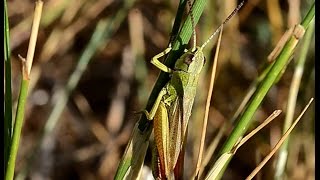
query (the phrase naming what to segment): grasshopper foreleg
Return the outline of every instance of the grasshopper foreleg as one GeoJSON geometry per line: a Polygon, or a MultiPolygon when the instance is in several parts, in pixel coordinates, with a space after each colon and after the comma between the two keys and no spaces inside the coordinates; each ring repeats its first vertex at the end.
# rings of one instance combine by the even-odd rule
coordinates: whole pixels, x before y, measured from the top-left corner
{"type": "Polygon", "coordinates": [[[168,67],[161,62],[159,61],[159,57],[160,58],[167,54],[171,51],[171,49],[173,48],[169,47],[167,48],[162,52],[156,55],[152,58],[151,63],[161,70],[168,73],[172,73],[174,71],[168,67]]]}

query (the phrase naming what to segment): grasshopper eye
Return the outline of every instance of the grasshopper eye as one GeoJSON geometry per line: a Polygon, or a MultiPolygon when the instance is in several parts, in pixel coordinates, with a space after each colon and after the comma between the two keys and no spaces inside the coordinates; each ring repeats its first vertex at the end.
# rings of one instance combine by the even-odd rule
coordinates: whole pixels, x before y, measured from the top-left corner
{"type": "Polygon", "coordinates": [[[205,65],[206,61],[206,57],[204,57],[204,61],[203,66],[205,65]]]}
{"type": "Polygon", "coordinates": [[[184,60],[184,63],[188,65],[190,65],[192,63],[194,56],[194,54],[187,54],[184,60]]]}

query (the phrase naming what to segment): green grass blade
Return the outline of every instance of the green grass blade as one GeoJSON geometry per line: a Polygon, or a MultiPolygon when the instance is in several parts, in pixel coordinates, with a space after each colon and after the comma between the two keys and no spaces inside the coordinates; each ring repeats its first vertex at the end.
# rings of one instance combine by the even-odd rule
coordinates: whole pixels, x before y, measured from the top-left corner
{"type": "MultiPolygon", "coordinates": [[[[119,164],[116,175],[115,174],[115,179],[122,179],[128,174],[138,175],[143,163],[145,157],[145,153],[148,145],[141,147],[137,146],[140,144],[146,144],[149,139],[152,129],[153,125],[152,121],[147,120],[145,116],[141,116],[137,124],[133,130],[132,135],[129,141],[124,154],[119,164]],[[132,153],[140,153],[133,156],[132,153]],[[135,149],[139,149],[139,151],[135,151],[135,149]],[[130,169],[131,172],[126,172],[130,169]],[[132,164],[134,163],[140,163],[138,164],[132,164]],[[133,169],[132,167],[138,167],[133,169]]],[[[176,60],[180,57],[188,43],[191,37],[193,31],[190,14],[182,26],[180,31],[172,45],[172,49],[164,63],[167,67],[172,67],[176,60]]],[[[156,84],[155,84],[148,101],[146,109],[149,110],[152,106],[158,94],[161,89],[169,79],[168,73],[160,72],[156,84]]],[[[192,8],[195,24],[197,23],[204,9],[205,4],[207,0],[195,0],[192,8]]]]}
{"type": "Polygon", "coordinates": [[[35,2],[36,6],[35,5],[34,15],[29,43],[27,55],[27,58],[25,59],[21,57],[22,68],[21,69],[21,83],[20,90],[17,107],[16,114],[13,131],[12,140],[10,144],[10,153],[8,158],[7,167],[5,173],[5,180],[12,180],[14,176],[15,164],[16,159],[18,151],[21,133],[24,120],[25,109],[27,98],[30,79],[30,73],[32,65],[36,44],[38,33],[41,16],[42,12],[43,2],[40,0],[35,2]]]}
{"type": "Polygon", "coordinates": [[[28,92],[29,80],[23,79],[21,82],[20,92],[19,97],[16,115],[16,119],[13,132],[12,141],[10,150],[10,154],[7,168],[5,178],[7,180],[12,180],[14,175],[15,163],[16,158],[19,145],[20,138],[22,126],[23,126],[23,123],[25,108],[27,97],[28,92]]]}
{"type": "Polygon", "coordinates": [[[141,168],[143,164],[145,156],[149,143],[149,136],[150,136],[149,132],[147,133],[141,133],[138,128],[136,123],[133,131],[131,135],[131,139],[128,144],[126,148],[125,152],[121,160],[114,178],[115,180],[130,179],[137,179],[140,173],[141,168]]]}
{"type": "MultiPolygon", "coordinates": [[[[226,141],[223,145],[219,153],[219,156],[225,153],[230,152],[233,147],[242,136],[243,136],[251,122],[252,117],[260,105],[265,96],[269,90],[276,81],[278,76],[289,61],[292,54],[299,40],[292,36],[287,42],[279,55],[276,59],[274,64],[270,70],[267,74],[265,78],[259,85],[256,91],[250,100],[247,106],[242,114],[238,119],[237,123],[234,128],[230,135],[226,141]]],[[[311,21],[314,17],[315,11],[315,7],[314,2],[308,13],[301,24],[306,30],[311,21]]],[[[229,159],[225,164],[219,175],[220,179],[227,165],[231,161],[232,155],[229,159]]]]}
{"type": "Polygon", "coordinates": [[[311,22],[314,18],[315,14],[315,4],[313,1],[313,4],[311,8],[305,17],[301,24],[305,29],[307,29],[311,22]]]}
{"type": "Polygon", "coordinates": [[[174,41],[175,37],[178,35],[182,20],[184,10],[185,10],[187,0],[180,0],[179,3],[173,26],[170,36],[169,44],[170,43],[173,41],[174,41]]]}
{"type": "Polygon", "coordinates": [[[4,117],[4,148],[5,172],[6,170],[6,165],[8,161],[8,158],[11,140],[12,130],[12,99],[11,68],[11,62],[10,55],[11,57],[10,46],[10,41],[9,26],[7,8],[7,4],[6,0],[4,2],[4,51],[5,63],[4,61],[5,67],[5,95],[4,110],[5,108],[4,117]]]}

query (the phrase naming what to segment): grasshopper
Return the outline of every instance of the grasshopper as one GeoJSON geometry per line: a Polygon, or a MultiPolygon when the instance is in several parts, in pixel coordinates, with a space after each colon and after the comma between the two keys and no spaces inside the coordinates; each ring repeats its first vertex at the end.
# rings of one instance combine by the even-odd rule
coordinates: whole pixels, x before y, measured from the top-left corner
{"type": "Polygon", "coordinates": [[[182,179],[184,152],[185,143],[186,139],[189,120],[196,93],[196,89],[201,71],[205,63],[205,58],[203,53],[203,49],[217,33],[221,31],[223,25],[227,23],[231,18],[243,5],[245,1],[242,1],[209,38],[202,46],[196,46],[196,38],[195,27],[192,13],[190,0],[187,1],[190,8],[190,13],[193,29],[193,47],[185,52],[176,62],[173,69],[168,67],[159,61],[159,59],[170,52],[171,48],[170,46],[162,52],[152,58],[151,63],[161,70],[170,74],[170,80],[160,91],[153,106],[149,112],[145,110],[143,112],[146,116],[148,120],[154,120],[154,131],[155,147],[153,157],[153,174],[156,179],[182,179]]]}

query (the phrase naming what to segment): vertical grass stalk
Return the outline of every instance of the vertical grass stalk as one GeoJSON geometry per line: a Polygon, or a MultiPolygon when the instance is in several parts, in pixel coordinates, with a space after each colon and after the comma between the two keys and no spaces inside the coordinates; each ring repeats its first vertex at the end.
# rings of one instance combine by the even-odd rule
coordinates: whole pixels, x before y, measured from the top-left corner
{"type": "Polygon", "coordinates": [[[6,171],[8,160],[10,146],[12,133],[12,99],[11,68],[11,60],[10,55],[11,57],[10,46],[10,41],[9,26],[7,8],[7,4],[6,0],[4,2],[4,53],[5,63],[4,61],[5,67],[5,75],[4,73],[5,79],[5,92],[4,113],[4,159],[5,165],[4,170],[6,171]]]}
{"type": "Polygon", "coordinates": [[[37,1],[36,4],[34,17],[29,44],[27,56],[27,59],[21,58],[22,64],[22,77],[20,90],[17,108],[13,131],[12,140],[10,147],[10,152],[5,177],[6,180],[12,180],[14,175],[15,163],[16,158],[18,150],[21,132],[23,124],[26,103],[27,99],[28,89],[30,78],[29,77],[33,60],[36,43],[38,32],[42,11],[43,2],[41,1],[37,1]]]}

